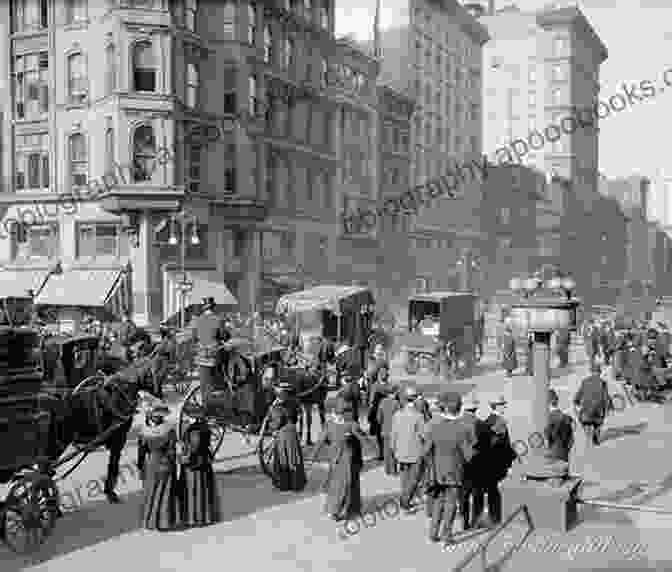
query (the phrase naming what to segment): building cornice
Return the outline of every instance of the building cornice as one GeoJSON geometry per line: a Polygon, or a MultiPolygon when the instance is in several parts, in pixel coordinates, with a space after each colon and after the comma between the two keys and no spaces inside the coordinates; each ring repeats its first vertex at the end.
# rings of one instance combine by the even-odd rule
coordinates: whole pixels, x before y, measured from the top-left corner
{"type": "Polygon", "coordinates": [[[556,26],[577,26],[583,29],[587,36],[591,38],[599,54],[599,63],[604,62],[608,57],[608,52],[607,48],[595,31],[581,10],[575,6],[560,8],[543,10],[537,14],[537,23],[544,28],[550,28],[556,26]]]}

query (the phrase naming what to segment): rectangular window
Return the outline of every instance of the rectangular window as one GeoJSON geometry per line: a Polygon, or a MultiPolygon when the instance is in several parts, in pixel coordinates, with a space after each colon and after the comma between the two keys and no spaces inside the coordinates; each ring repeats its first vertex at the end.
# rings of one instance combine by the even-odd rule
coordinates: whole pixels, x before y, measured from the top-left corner
{"type": "Polygon", "coordinates": [[[29,135],[18,135],[16,139],[15,182],[15,190],[49,190],[49,136],[45,134],[31,134],[29,135]]]}
{"type": "Polygon", "coordinates": [[[193,144],[186,147],[188,168],[187,182],[188,189],[190,193],[198,193],[200,189],[201,173],[201,167],[202,145],[198,144],[193,144]]]}
{"type": "Polygon", "coordinates": [[[58,257],[60,253],[59,242],[59,228],[57,223],[49,223],[51,224],[29,226],[26,230],[26,236],[27,240],[17,254],[22,258],[53,259],[58,257]]]}
{"type": "Polygon", "coordinates": [[[562,104],[562,90],[559,88],[557,88],[552,90],[552,104],[557,106],[562,104]]]}
{"type": "Polygon", "coordinates": [[[528,97],[528,106],[533,108],[537,106],[536,92],[529,92],[528,97]]]}
{"type": "Polygon", "coordinates": [[[251,117],[256,117],[258,112],[257,86],[256,77],[252,76],[249,76],[248,81],[248,111],[251,117]]]}
{"type": "Polygon", "coordinates": [[[68,0],[66,3],[66,24],[73,24],[86,21],[87,19],[87,8],[88,0],[68,0]]]}
{"type": "Polygon", "coordinates": [[[48,26],[48,0],[15,0],[13,3],[13,11],[12,15],[13,21],[13,32],[18,33],[22,33],[33,32],[46,29],[48,26]]]}
{"type": "Polygon", "coordinates": [[[186,76],[186,105],[194,110],[198,105],[199,99],[199,70],[197,64],[193,62],[189,62],[187,65],[186,76]]]}
{"type": "Polygon", "coordinates": [[[70,179],[72,186],[79,187],[87,186],[88,176],[88,155],[85,135],[78,133],[70,136],[69,141],[70,179]]]}
{"type": "Polygon", "coordinates": [[[555,57],[562,57],[567,55],[566,53],[568,45],[567,37],[555,37],[553,45],[553,53],[555,57]]]}
{"type": "MultiPolygon", "coordinates": [[[[328,6],[322,5],[320,9],[320,23],[321,27],[325,30],[329,30],[329,11],[328,6]]],[[[326,2],[326,0],[321,1],[326,2]]]]}
{"type": "Polygon", "coordinates": [[[105,143],[105,174],[115,174],[115,144],[114,131],[111,127],[106,130],[105,143]]]}
{"type": "Polygon", "coordinates": [[[223,35],[226,40],[235,40],[237,36],[236,33],[236,19],[237,5],[235,0],[225,0],[223,6],[223,35]]]}
{"type": "Polygon", "coordinates": [[[563,82],[567,80],[567,76],[566,73],[567,69],[565,65],[561,64],[555,64],[552,68],[552,77],[553,81],[559,82],[563,82]]]}
{"type": "Polygon", "coordinates": [[[184,0],[184,19],[186,28],[192,32],[196,32],[196,27],[197,13],[198,9],[197,0],[184,0]]]}
{"type": "Polygon", "coordinates": [[[76,245],[78,258],[105,258],[103,257],[115,258],[128,255],[128,247],[126,238],[123,234],[119,225],[115,223],[77,223],[77,241],[76,245]]]}
{"type": "Polygon", "coordinates": [[[230,68],[225,68],[223,71],[223,78],[224,92],[223,96],[224,114],[237,114],[237,102],[236,98],[237,88],[237,73],[236,69],[230,68]]]}
{"type": "Polygon", "coordinates": [[[312,4],[312,0],[303,0],[303,16],[307,22],[312,22],[313,13],[312,4]]]}
{"type": "Polygon", "coordinates": [[[267,145],[266,150],[265,187],[268,204],[272,207],[277,206],[276,186],[278,165],[278,159],[276,154],[271,149],[270,145],[267,145]]]}
{"type": "Polygon", "coordinates": [[[48,85],[48,52],[38,52],[14,57],[14,92],[16,118],[32,120],[44,118],[49,110],[48,85]]]}
{"type": "Polygon", "coordinates": [[[113,44],[106,45],[105,54],[106,60],[105,89],[106,89],[105,93],[108,95],[112,94],[116,89],[117,64],[116,61],[116,50],[113,44]]]}

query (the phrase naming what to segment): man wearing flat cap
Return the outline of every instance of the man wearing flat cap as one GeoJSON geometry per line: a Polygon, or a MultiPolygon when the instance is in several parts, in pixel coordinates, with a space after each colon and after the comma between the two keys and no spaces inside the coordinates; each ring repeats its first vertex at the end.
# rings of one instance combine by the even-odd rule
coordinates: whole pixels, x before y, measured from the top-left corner
{"type": "Polygon", "coordinates": [[[231,338],[231,334],[226,328],[223,319],[214,312],[216,305],[213,297],[208,297],[203,299],[203,312],[196,320],[192,333],[192,338],[199,343],[199,348],[197,360],[203,397],[205,401],[216,381],[217,376],[221,374],[222,360],[220,349],[222,343],[226,342],[231,338]]]}
{"type": "Polygon", "coordinates": [[[428,494],[430,498],[432,515],[429,536],[432,542],[444,542],[446,546],[453,543],[453,525],[464,481],[464,466],[474,456],[474,435],[459,416],[463,401],[459,393],[450,391],[441,393],[439,399],[440,415],[428,424],[425,435],[424,451],[429,467],[429,477],[428,494]]]}
{"type": "Polygon", "coordinates": [[[400,505],[403,511],[410,511],[412,500],[416,493],[422,477],[420,473],[423,448],[423,437],[425,426],[423,415],[416,409],[415,402],[418,394],[416,389],[412,386],[406,388],[403,394],[403,408],[395,413],[392,420],[391,435],[391,448],[397,461],[398,461],[401,480],[401,491],[400,505]]]}
{"type": "Polygon", "coordinates": [[[591,375],[582,380],[581,384],[573,400],[579,420],[583,428],[589,443],[595,445],[599,444],[600,431],[610,406],[610,399],[607,382],[601,376],[601,364],[595,360],[591,365],[591,375]]]}

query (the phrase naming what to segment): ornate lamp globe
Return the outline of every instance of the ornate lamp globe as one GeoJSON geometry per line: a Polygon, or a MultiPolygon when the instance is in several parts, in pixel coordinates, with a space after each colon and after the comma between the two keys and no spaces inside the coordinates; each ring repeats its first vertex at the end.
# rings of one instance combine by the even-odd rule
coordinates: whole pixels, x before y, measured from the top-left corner
{"type": "Polygon", "coordinates": [[[536,278],[529,278],[524,281],[524,286],[523,284],[524,289],[528,292],[532,292],[536,290],[538,286],[538,282],[536,278]]]}
{"type": "Polygon", "coordinates": [[[576,283],[573,278],[568,276],[562,279],[562,288],[565,290],[569,292],[573,291],[576,287],[576,283]]]}
{"type": "Polygon", "coordinates": [[[522,288],[522,281],[521,279],[517,277],[512,277],[509,283],[509,286],[512,291],[520,291],[522,288]]]}
{"type": "Polygon", "coordinates": [[[552,290],[559,290],[563,287],[563,283],[562,278],[558,277],[554,277],[548,281],[548,287],[552,290]]]}

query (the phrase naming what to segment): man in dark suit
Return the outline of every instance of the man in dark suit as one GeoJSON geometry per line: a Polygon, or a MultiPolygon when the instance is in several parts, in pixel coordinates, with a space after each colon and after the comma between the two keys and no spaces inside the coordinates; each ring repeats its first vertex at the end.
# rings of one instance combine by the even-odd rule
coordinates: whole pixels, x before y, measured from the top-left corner
{"type": "Polygon", "coordinates": [[[400,409],[399,394],[399,387],[392,384],[389,394],[381,402],[378,408],[377,415],[378,426],[380,426],[383,439],[385,473],[391,476],[396,476],[398,473],[398,465],[391,444],[392,421],[395,414],[400,409]]]}
{"type": "Polygon", "coordinates": [[[568,415],[559,409],[559,400],[557,392],[552,389],[549,392],[549,399],[550,409],[548,425],[545,430],[545,437],[548,448],[548,457],[554,460],[569,462],[569,455],[574,443],[574,422],[571,416],[568,415]]]}
{"type": "Polygon", "coordinates": [[[465,464],[463,488],[460,503],[461,515],[463,519],[465,531],[476,526],[481,515],[471,511],[474,498],[485,493],[480,491],[485,488],[485,476],[488,470],[487,463],[487,456],[490,443],[490,434],[488,425],[476,415],[479,405],[478,399],[471,398],[465,401],[463,408],[462,420],[471,432],[474,440],[474,456],[465,464]]]}
{"type": "Polygon", "coordinates": [[[492,524],[498,524],[501,520],[501,494],[499,490],[499,483],[507,476],[508,472],[517,456],[511,442],[507,422],[503,414],[507,403],[503,396],[490,402],[491,414],[486,418],[485,422],[489,429],[490,435],[490,442],[487,453],[488,463],[488,469],[484,477],[484,486],[476,490],[474,496],[474,512],[480,517],[484,507],[484,493],[487,494],[488,513],[492,524]]]}
{"type": "Polygon", "coordinates": [[[418,395],[415,387],[407,387],[404,396],[404,407],[393,415],[390,437],[390,444],[395,458],[398,462],[401,479],[401,489],[400,505],[403,511],[411,511],[411,503],[419,486],[422,475],[421,473],[425,425],[425,419],[415,406],[415,401],[418,395]]]}
{"type": "Polygon", "coordinates": [[[438,398],[442,412],[438,418],[431,421],[426,429],[425,442],[425,454],[427,455],[431,474],[431,481],[428,490],[432,505],[432,515],[430,531],[430,541],[435,542],[444,541],[446,547],[454,542],[452,530],[464,477],[464,466],[474,455],[474,435],[459,416],[462,403],[461,396],[456,392],[445,392],[438,398]]]}
{"type": "Polygon", "coordinates": [[[591,366],[592,374],[586,378],[582,380],[580,387],[573,400],[574,405],[577,411],[577,415],[582,425],[587,438],[591,442],[595,445],[599,445],[599,440],[600,430],[603,424],[610,404],[607,382],[601,378],[601,366],[599,362],[594,362],[591,366]]]}
{"type": "Polygon", "coordinates": [[[360,388],[358,382],[350,376],[345,376],[343,379],[343,385],[339,392],[338,397],[352,409],[354,419],[359,423],[360,407],[361,399],[360,388]]]}
{"type": "Polygon", "coordinates": [[[197,360],[203,397],[205,401],[222,367],[222,360],[220,356],[220,345],[230,340],[231,334],[225,327],[223,319],[215,314],[215,303],[213,298],[205,298],[203,302],[203,312],[196,320],[192,333],[192,337],[199,345],[197,360]]]}

